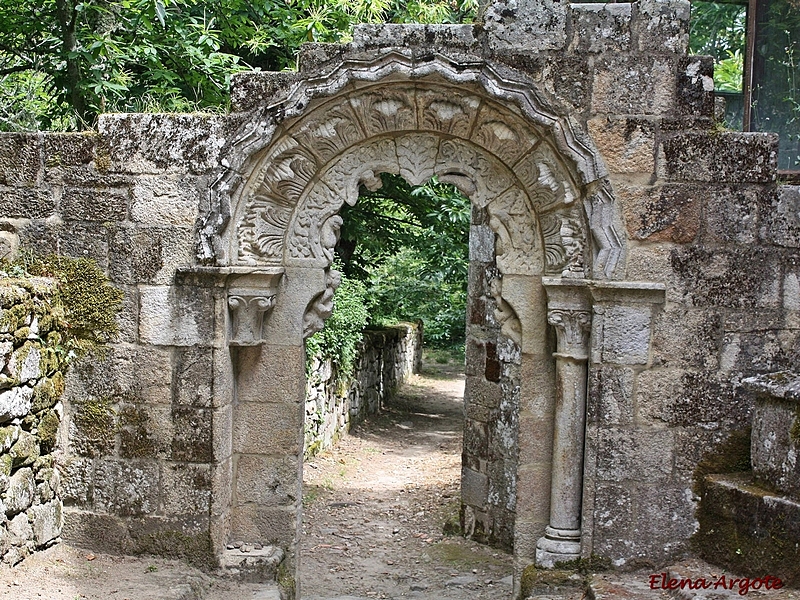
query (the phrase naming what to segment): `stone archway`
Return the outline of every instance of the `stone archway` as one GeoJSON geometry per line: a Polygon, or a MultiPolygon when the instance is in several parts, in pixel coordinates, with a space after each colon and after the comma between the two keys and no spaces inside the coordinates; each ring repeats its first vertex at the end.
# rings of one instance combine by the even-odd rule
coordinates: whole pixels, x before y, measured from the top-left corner
{"type": "MultiPolygon", "coordinates": [[[[612,194],[596,153],[576,135],[570,120],[544,109],[532,83],[499,75],[484,62],[458,63],[439,57],[417,62],[392,52],[367,64],[345,61],[324,75],[302,81],[240,140],[229,169],[217,185],[219,206],[205,231],[205,246],[217,248],[218,261],[226,266],[235,393],[229,475],[228,505],[219,506],[218,527],[230,537],[277,541],[287,549],[291,565],[297,539],[302,461],[304,337],[323,326],[336,277],[330,270],[343,204],[357,201],[359,185],[378,186],[380,172],[399,174],[415,185],[435,176],[460,188],[486,216],[485,223],[473,224],[473,237],[495,263],[499,274],[490,285],[501,333],[519,350],[517,389],[475,387],[474,394],[499,394],[517,405],[519,417],[511,434],[517,454],[512,464],[515,554],[532,558],[533,547],[542,565],[581,555],[582,473],[587,361],[591,318],[590,281],[619,278],[625,255],[612,194]],[[548,322],[556,329],[557,346],[548,332],[548,322]]],[[[500,478],[479,458],[463,472],[481,492],[464,503],[466,515],[492,522],[490,498],[500,478]]]]}

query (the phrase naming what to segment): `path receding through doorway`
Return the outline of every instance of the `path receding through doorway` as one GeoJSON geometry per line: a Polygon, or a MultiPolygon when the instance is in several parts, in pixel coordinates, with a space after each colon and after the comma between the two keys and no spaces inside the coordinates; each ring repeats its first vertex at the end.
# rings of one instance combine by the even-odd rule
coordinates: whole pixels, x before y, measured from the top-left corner
{"type": "Polygon", "coordinates": [[[403,387],[387,408],[345,435],[334,449],[308,461],[304,468],[304,516],[301,555],[301,588],[303,600],[342,598],[396,598],[500,600],[512,597],[512,558],[507,553],[464,539],[455,530],[458,523],[463,416],[464,368],[447,365],[428,366],[403,387]]]}

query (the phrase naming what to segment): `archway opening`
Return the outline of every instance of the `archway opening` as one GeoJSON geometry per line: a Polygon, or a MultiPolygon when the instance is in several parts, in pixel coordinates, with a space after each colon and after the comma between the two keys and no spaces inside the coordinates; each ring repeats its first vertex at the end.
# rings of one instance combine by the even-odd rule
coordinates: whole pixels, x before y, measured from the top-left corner
{"type": "MultiPolygon", "coordinates": [[[[338,392],[342,408],[327,400],[334,414],[326,415],[323,427],[329,432],[343,414],[366,419],[343,434],[337,447],[307,460],[304,470],[304,513],[301,573],[305,595],[331,591],[365,594],[376,588],[392,597],[424,582],[434,590],[455,577],[485,581],[505,581],[511,573],[510,559],[495,547],[511,550],[513,535],[513,482],[508,496],[496,488],[491,496],[476,480],[514,457],[513,448],[502,449],[500,430],[515,430],[518,407],[464,398],[466,339],[473,347],[490,345],[493,363],[487,367],[482,356],[473,351],[466,369],[471,375],[471,391],[481,393],[475,374],[489,370],[495,383],[509,376],[497,354],[499,332],[490,286],[498,276],[493,246],[480,250],[487,240],[470,240],[471,225],[488,217],[453,185],[433,179],[414,187],[399,176],[384,173],[367,187],[361,184],[358,201],[339,210],[342,221],[333,267],[342,272],[333,312],[324,329],[307,340],[307,350],[315,368],[321,364],[311,356],[341,346],[335,335],[350,335],[341,329],[352,324],[359,300],[370,308],[371,328],[392,327],[403,321],[420,321],[426,336],[421,373],[411,376],[399,390],[384,389],[380,414],[367,407],[388,355],[356,357],[359,381],[339,382],[338,392]],[[508,508],[510,518],[491,524],[480,513],[490,501],[508,508]],[[461,491],[463,473],[471,473],[469,489],[461,491]],[[495,548],[480,548],[475,540],[491,543],[495,548]],[[454,554],[464,559],[451,564],[454,554]]],[[[321,422],[320,374],[307,369],[309,393],[306,416],[307,455],[314,454],[322,442],[313,431],[321,422]]],[[[392,337],[373,330],[367,337],[385,340],[392,337]]],[[[367,354],[374,342],[368,340],[359,347],[367,354]]],[[[514,472],[516,465],[506,464],[498,469],[514,472]]]]}

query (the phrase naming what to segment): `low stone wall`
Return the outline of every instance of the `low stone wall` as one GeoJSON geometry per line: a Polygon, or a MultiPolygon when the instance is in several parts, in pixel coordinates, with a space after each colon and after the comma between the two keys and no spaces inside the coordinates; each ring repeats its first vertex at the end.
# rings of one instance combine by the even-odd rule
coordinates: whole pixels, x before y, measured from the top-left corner
{"type": "Polygon", "coordinates": [[[305,456],[309,457],[331,446],[341,434],[368,415],[376,413],[397,387],[413,373],[417,373],[421,370],[422,325],[405,323],[384,329],[365,331],[359,350],[355,371],[351,379],[343,381],[339,378],[336,367],[328,360],[313,359],[306,383],[305,456]]]}
{"type": "Polygon", "coordinates": [[[14,565],[34,550],[51,544],[60,537],[62,525],[62,503],[59,492],[59,472],[56,468],[55,453],[63,411],[59,398],[63,389],[62,356],[57,352],[61,334],[53,330],[54,321],[49,300],[53,292],[53,281],[45,279],[20,280],[0,275],[0,557],[3,563],[14,565]]]}

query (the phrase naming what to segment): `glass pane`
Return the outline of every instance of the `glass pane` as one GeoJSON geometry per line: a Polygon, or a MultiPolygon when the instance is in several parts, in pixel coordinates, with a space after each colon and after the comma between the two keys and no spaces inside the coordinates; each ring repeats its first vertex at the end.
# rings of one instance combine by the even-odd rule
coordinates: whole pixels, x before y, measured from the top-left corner
{"type": "Polygon", "coordinates": [[[753,71],[752,129],[756,131],[770,131],[780,134],[779,169],[800,170],[800,69],[800,0],[759,0],[756,18],[756,32],[753,71]]]}
{"type": "Polygon", "coordinates": [[[709,55],[715,59],[714,76],[716,90],[728,92],[741,92],[743,79],[747,9],[747,4],[694,1],[692,5],[689,50],[691,54],[709,55]]]}

